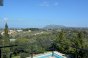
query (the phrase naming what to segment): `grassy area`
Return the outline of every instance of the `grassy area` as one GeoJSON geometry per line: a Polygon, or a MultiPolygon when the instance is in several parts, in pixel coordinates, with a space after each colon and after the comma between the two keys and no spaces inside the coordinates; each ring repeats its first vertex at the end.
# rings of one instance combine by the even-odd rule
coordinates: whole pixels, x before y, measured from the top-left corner
{"type": "Polygon", "coordinates": [[[14,58],[20,58],[20,56],[13,56],[15,57],[11,57],[14,58]]]}

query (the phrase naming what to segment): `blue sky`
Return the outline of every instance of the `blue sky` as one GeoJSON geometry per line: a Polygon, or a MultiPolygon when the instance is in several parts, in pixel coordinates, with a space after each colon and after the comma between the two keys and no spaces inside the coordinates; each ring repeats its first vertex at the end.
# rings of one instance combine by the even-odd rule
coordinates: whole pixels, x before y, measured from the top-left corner
{"type": "Polygon", "coordinates": [[[4,0],[4,6],[0,6],[0,27],[4,27],[4,24],[5,18],[7,19],[9,27],[44,27],[44,26],[52,24],[57,25],[61,25],[73,27],[88,27],[88,0],[4,0]]]}

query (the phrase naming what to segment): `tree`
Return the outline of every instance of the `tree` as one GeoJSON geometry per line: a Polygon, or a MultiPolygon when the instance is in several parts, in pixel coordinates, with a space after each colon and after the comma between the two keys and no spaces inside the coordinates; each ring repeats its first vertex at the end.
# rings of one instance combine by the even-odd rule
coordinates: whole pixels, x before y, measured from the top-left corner
{"type": "MultiPolygon", "coordinates": [[[[9,36],[8,31],[9,31],[7,23],[5,24],[4,35],[2,41],[2,45],[5,46],[9,46],[10,44],[9,36]]],[[[10,48],[8,47],[4,47],[3,49],[2,47],[3,58],[4,58],[4,56],[7,58],[9,58],[10,52],[10,48]]]]}
{"type": "Polygon", "coordinates": [[[8,31],[8,27],[7,23],[5,24],[4,35],[6,38],[9,37],[8,31]]]}
{"type": "Polygon", "coordinates": [[[0,45],[2,45],[2,35],[0,33],[0,45]]]}
{"type": "Polygon", "coordinates": [[[66,52],[64,51],[66,51],[65,47],[66,49],[66,39],[65,32],[63,30],[59,32],[56,39],[56,43],[58,48],[58,50],[66,52]]]}

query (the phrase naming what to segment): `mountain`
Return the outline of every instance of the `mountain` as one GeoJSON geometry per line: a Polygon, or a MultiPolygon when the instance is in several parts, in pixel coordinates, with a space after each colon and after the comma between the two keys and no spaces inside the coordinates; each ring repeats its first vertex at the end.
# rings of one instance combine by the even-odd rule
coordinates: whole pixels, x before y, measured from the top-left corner
{"type": "Polygon", "coordinates": [[[48,25],[46,26],[42,29],[61,29],[66,27],[62,25],[61,25],[48,25]]]}

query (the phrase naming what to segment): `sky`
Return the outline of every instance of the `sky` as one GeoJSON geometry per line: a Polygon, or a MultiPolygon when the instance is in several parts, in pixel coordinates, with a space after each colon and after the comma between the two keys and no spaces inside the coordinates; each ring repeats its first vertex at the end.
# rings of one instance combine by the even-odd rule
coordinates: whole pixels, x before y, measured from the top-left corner
{"type": "Polygon", "coordinates": [[[62,25],[70,27],[88,27],[88,0],[4,0],[4,5],[2,6],[0,6],[0,27],[4,27],[5,21],[9,22],[8,23],[8,25],[11,29],[12,26],[13,28],[20,27],[22,28],[27,27],[39,27],[39,28],[43,27],[47,25],[62,25]]]}

